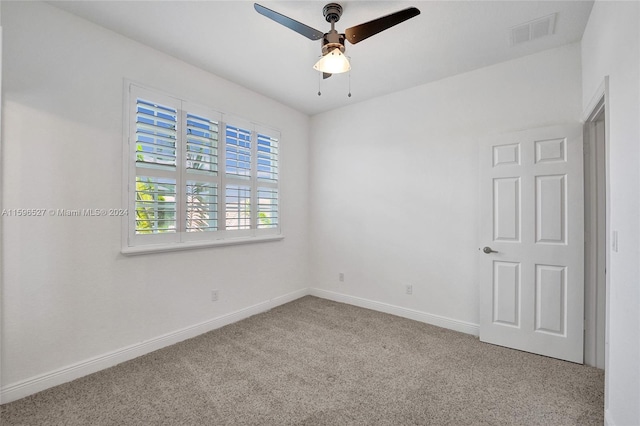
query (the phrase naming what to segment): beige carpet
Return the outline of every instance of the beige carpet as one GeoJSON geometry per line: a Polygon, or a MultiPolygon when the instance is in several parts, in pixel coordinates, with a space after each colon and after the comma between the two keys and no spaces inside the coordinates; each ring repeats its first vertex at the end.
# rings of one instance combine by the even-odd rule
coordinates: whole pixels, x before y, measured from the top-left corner
{"type": "Polygon", "coordinates": [[[603,372],[597,369],[481,343],[472,336],[377,312],[312,297],[305,297],[289,304],[97,373],[3,406],[1,412],[2,425],[284,425],[288,424],[323,425],[369,424],[396,425],[603,425],[603,372]]]}

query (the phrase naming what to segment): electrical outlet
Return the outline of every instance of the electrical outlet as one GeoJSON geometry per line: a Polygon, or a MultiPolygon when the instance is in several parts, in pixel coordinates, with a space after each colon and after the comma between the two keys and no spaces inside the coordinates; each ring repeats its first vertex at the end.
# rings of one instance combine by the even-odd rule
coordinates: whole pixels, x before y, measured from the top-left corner
{"type": "Polygon", "coordinates": [[[406,286],[405,284],[405,293],[408,295],[412,295],[413,291],[413,286],[411,284],[407,284],[406,286]]]}
{"type": "Polygon", "coordinates": [[[214,302],[218,301],[219,295],[219,294],[218,290],[212,290],[211,294],[211,298],[212,302],[214,302]]]}
{"type": "Polygon", "coordinates": [[[339,274],[339,278],[338,276],[340,282],[344,282],[345,280],[344,273],[340,272],[339,274]]]}

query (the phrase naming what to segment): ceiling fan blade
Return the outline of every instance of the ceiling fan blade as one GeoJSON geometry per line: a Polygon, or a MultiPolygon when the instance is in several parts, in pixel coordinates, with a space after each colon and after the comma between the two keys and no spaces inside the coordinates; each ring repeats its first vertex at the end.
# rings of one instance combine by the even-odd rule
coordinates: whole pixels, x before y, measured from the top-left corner
{"type": "Polygon", "coordinates": [[[318,40],[324,38],[324,33],[320,31],[299,22],[279,13],[269,9],[254,2],[254,7],[257,12],[266,17],[312,40],[318,40]]]}
{"type": "Polygon", "coordinates": [[[420,14],[420,10],[414,7],[410,7],[399,11],[373,20],[347,29],[345,32],[346,38],[351,44],[355,44],[378,33],[383,31],[407,20],[420,14]]]}
{"type": "Polygon", "coordinates": [[[323,71],[323,79],[326,79],[332,76],[332,74],[330,73],[324,73],[323,71]]]}

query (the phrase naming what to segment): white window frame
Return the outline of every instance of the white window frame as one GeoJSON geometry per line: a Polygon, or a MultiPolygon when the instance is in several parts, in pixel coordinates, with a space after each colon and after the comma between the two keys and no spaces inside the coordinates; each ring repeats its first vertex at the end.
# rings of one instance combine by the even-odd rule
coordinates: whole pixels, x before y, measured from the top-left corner
{"type": "Polygon", "coordinates": [[[129,214],[122,217],[122,254],[129,255],[261,242],[280,240],[284,238],[282,231],[282,207],[280,186],[281,170],[281,138],[278,130],[235,116],[218,112],[213,109],[125,80],[124,90],[123,197],[123,206],[129,214]],[[167,170],[148,169],[151,177],[165,177],[174,176],[176,180],[176,232],[149,234],[136,234],[136,178],[139,168],[136,162],[136,116],[138,99],[142,99],[176,109],[177,113],[176,164],[175,172],[167,170]],[[186,165],[186,133],[187,113],[210,119],[218,123],[217,174],[203,174],[188,171],[186,165]],[[208,182],[217,187],[217,231],[186,232],[187,182],[196,180],[208,182]],[[249,177],[239,177],[227,174],[226,137],[227,125],[247,130],[251,135],[251,168],[249,177]],[[238,185],[250,187],[250,228],[226,230],[226,191],[227,185],[238,185]],[[258,144],[258,134],[277,139],[277,167],[278,181],[267,182],[257,178],[258,144]],[[265,229],[258,229],[258,218],[257,193],[259,188],[274,188],[277,192],[277,226],[265,229]]]}

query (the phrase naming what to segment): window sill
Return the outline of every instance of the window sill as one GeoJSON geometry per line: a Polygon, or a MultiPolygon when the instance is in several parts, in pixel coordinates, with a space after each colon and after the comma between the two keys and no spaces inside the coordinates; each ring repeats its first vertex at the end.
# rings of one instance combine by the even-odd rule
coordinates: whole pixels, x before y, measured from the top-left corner
{"type": "Polygon", "coordinates": [[[254,237],[243,237],[212,241],[202,241],[178,243],[156,244],[143,245],[132,247],[123,247],[120,252],[126,256],[149,254],[154,253],[180,251],[215,247],[237,245],[277,241],[284,239],[284,235],[273,235],[254,237]]]}

